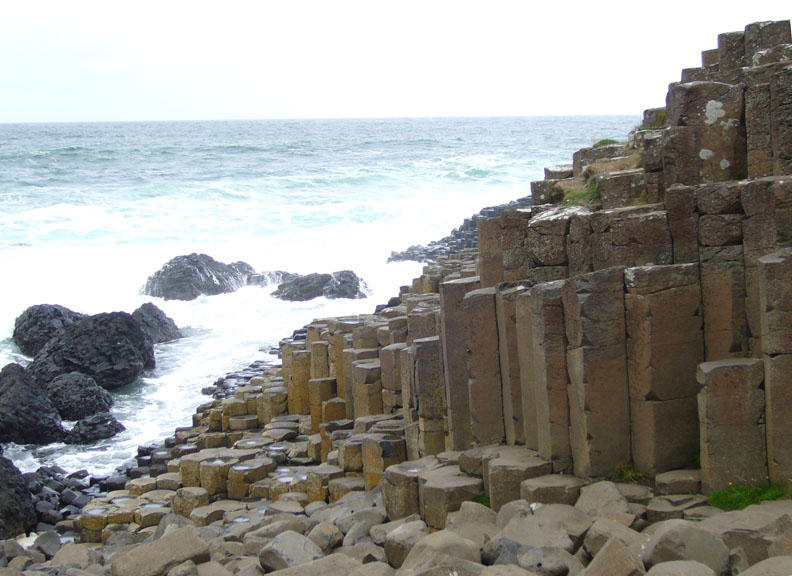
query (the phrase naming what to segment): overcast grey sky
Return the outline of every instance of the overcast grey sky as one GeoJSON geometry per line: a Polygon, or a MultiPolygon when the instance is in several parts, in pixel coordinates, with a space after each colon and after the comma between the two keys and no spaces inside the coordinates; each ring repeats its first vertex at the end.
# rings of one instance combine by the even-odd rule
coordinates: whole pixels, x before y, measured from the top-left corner
{"type": "Polygon", "coordinates": [[[790,0],[738,2],[687,1],[639,2],[467,0],[261,1],[143,0],[136,1],[26,0],[0,4],[0,122],[340,117],[614,114],[637,114],[647,107],[663,106],[668,83],[678,80],[682,68],[700,65],[700,51],[716,47],[718,33],[742,29],[750,22],[792,18],[790,0]]]}

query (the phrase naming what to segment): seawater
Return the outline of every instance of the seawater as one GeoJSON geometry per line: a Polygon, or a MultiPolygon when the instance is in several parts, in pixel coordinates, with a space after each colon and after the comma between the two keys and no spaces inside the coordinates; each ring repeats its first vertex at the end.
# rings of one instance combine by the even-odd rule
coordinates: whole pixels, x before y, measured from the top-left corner
{"type": "Polygon", "coordinates": [[[3,276],[0,304],[0,367],[10,362],[29,363],[11,341],[15,318],[29,306],[42,303],[59,304],[86,314],[120,310],[130,312],[146,301],[152,301],[181,326],[186,338],[156,347],[157,367],[123,390],[115,392],[113,413],[126,427],[125,433],[90,446],[4,446],[6,454],[25,472],[47,463],[104,475],[135,455],[137,445],[164,440],[178,426],[188,425],[196,406],[208,399],[199,392],[225,374],[260,359],[278,362],[267,350],[314,318],[371,312],[422,271],[420,263],[386,263],[389,252],[442,237],[479,209],[529,195],[531,180],[542,179],[544,166],[570,162],[573,151],[604,138],[623,139],[640,118],[633,116],[614,117],[535,117],[517,118],[248,121],[0,125],[0,264],[3,276]],[[363,300],[315,300],[303,303],[282,302],[269,296],[275,287],[246,287],[234,293],[181,302],[148,297],[139,293],[147,278],[175,255],[203,252],[226,263],[243,259],[259,271],[280,270],[301,273],[353,270],[365,279],[371,295],[363,300]]]}

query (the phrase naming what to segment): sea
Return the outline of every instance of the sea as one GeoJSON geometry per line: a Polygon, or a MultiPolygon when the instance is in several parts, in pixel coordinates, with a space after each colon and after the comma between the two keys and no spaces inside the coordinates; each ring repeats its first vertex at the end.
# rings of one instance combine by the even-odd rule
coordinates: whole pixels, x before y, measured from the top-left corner
{"type": "Polygon", "coordinates": [[[480,209],[530,195],[530,181],[543,179],[543,167],[570,162],[573,151],[605,138],[623,139],[640,120],[638,116],[565,117],[357,119],[29,124],[0,124],[0,365],[32,362],[11,341],[15,318],[34,304],[59,304],[83,314],[132,310],[151,300],[183,329],[183,339],[155,346],[157,366],[131,385],[114,392],[113,414],[127,429],[113,438],[90,445],[3,446],[6,455],[24,472],[56,464],[69,471],[85,469],[95,475],[110,474],[137,454],[137,446],[162,441],[178,427],[189,425],[196,406],[208,400],[200,391],[222,376],[257,361],[280,362],[271,352],[281,339],[316,318],[372,312],[422,272],[417,262],[386,262],[390,253],[443,237],[480,209]],[[146,279],[174,256],[203,252],[222,262],[246,261],[259,272],[281,270],[301,274],[351,269],[365,280],[369,297],[356,300],[317,299],[299,303],[281,301],[270,296],[276,286],[248,286],[230,294],[200,297],[191,301],[169,301],[140,294],[146,279]]]}

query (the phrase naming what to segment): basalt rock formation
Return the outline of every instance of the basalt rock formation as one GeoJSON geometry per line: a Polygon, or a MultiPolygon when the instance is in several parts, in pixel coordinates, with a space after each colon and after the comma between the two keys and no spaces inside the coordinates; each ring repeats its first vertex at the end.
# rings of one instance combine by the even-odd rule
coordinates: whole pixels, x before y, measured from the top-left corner
{"type": "Polygon", "coordinates": [[[243,286],[247,285],[247,278],[256,272],[251,266],[243,262],[228,264],[222,263],[205,254],[194,253],[175,257],[167,262],[161,269],[149,277],[142,291],[143,294],[163,298],[167,300],[192,300],[202,295],[214,295],[233,292],[243,286]]]}
{"type": "Polygon", "coordinates": [[[36,524],[36,514],[27,485],[19,470],[14,466],[12,462],[3,456],[2,447],[0,447],[0,539],[7,538],[12,538],[20,534],[30,531],[36,524]]]}
{"type": "Polygon", "coordinates": [[[0,372],[0,443],[13,442],[20,444],[46,444],[62,440],[65,434],[57,411],[47,396],[33,381],[25,369],[17,364],[8,364],[0,372]]]}
{"type": "Polygon", "coordinates": [[[63,420],[76,421],[101,412],[107,412],[113,404],[112,397],[105,389],[97,385],[94,379],[79,372],[72,372],[57,376],[45,386],[46,393],[52,403],[63,420]]]}
{"type": "Polygon", "coordinates": [[[123,312],[111,312],[87,317],[67,327],[64,332],[47,343],[34,359],[28,369],[35,382],[43,388],[58,376],[76,371],[90,376],[103,388],[111,390],[124,386],[132,382],[146,370],[154,367],[155,363],[152,343],[132,316],[123,312]]]}
{"type": "Polygon", "coordinates": [[[132,313],[132,317],[136,320],[145,334],[153,344],[157,344],[167,342],[181,338],[182,334],[172,319],[168,317],[165,313],[153,304],[149,302],[142,305],[132,313]]]}
{"type": "Polygon", "coordinates": [[[365,298],[365,284],[354,272],[347,270],[335,272],[331,274],[324,274],[314,273],[306,275],[291,274],[281,281],[271,296],[288,301],[307,301],[322,296],[331,299],[343,298],[352,299],[365,298]]]}
{"type": "Polygon", "coordinates": [[[41,304],[32,306],[24,311],[15,321],[13,340],[24,354],[32,357],[40,351],[48,341],[62,333],[66,327],[81,319],[85,316],[58,305],[41,304]]]}

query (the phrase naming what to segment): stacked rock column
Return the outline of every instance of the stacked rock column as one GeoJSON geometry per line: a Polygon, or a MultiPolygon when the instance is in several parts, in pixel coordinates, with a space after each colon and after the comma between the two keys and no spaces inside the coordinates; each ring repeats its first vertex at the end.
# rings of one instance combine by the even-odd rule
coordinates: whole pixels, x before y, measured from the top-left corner
{"type": "Polygon", "coordinates": [[[703,360],[703,343],[699,270],[696,264],[669,265],[625,269],[625,299],[632,448],[632,457],[637,470],[650,477],[669,470],[687,467],[699,446],[696,369],[703,360]]]}
{"type": "Polygon", "coordinates": [[[770,481],[779,484],[785,484],[792,479],[792,452],[789,448],[792,443],[792,387],[789,382],[792,371],[792,280],[792,248],[785,248],[758,259],[761,270],[760,287],[760,305],[765,382],[767,441],[767,457],[770,481]]]}
{"type": "Polygon", "coordinates": [[[567,338],[569,343],[567,355],[567,367],[569,375],[569,402],[570,442],[575,474],[580,477],[612,475],[630,461],[630,422],[626,354],[623,268],[615,267],[571,278],[564,283],[562,293],[567,338]]]}

